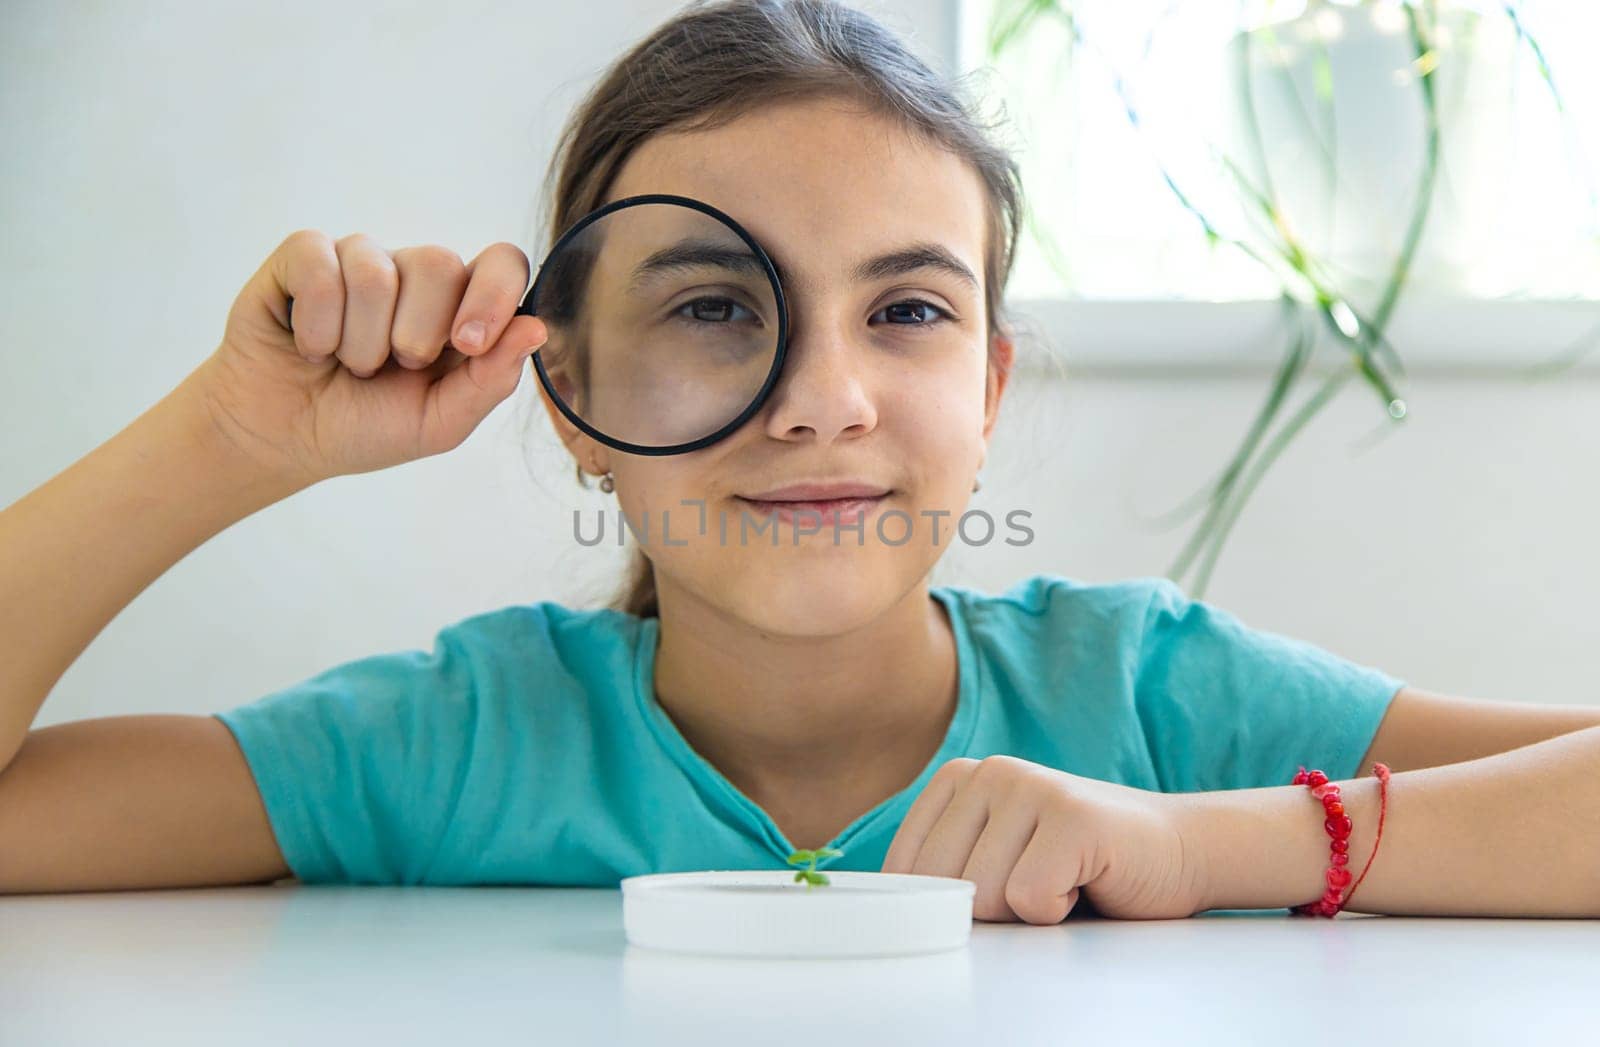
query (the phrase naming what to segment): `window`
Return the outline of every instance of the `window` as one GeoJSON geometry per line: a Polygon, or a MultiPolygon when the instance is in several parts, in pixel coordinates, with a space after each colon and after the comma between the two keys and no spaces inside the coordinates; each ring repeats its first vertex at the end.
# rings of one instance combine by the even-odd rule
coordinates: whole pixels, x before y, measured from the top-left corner
{"type": "Polygon", "coordinates": [[[1268,268],[1228,242],[1209,243],[1201,220],[1180,202],[1175,185],[1218,231],[1264,250],[1272,231],[1266,212],[1229,172],[1229,162],[1258,190],[1270,185],[1285,223],[1353,301],[1375,302],[1403,242],[1426,160],[1426,111],[1418,76],[1433,76],[1441,141],[1426,221],[1396,318],[1395,337],[1431,303],[1496,302],[1564,300],[1552,339],[1559,343],[1600,319],[1583,299],[1600,299],[1600,68],[1585,52],[1600,35],[1600,5],[1544,0],[1509,5],[1440,2],[1430,30],[1431,58],[1414,50],[1406,8],[1395,2],[1170,0],[959,0],[958,72],[989,66],[979,82],[989,103],[1003,102],[1034,220],[1019,249],[1009,297],[1018,300],[1196,300],[1208,302],[1275,299],[1296,274],[1281,264],[1268,268]],[[1039,7],[1052,8],[992,61],[986,48],[996,18],[1039,7]],[[1252,150],[1239,85],[1246,69],[1262,146],[1252,150]],[[1241,29],[1249,29],[1248,65],[1241,59],[1241,29]],[[1548,63],[1550,82],[1539,73],[1539,53],[1548,63]]]}

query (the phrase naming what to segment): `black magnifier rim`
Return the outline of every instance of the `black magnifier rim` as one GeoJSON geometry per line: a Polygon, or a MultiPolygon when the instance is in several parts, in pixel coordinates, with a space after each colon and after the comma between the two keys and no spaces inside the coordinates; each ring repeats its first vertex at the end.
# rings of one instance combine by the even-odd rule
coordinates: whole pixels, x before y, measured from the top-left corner
{"type": "Polygon", "coordinates": [[[534,352],[531,358],[540,381],[554,404],[568,420],[586,434],[606,445],[631,454],[659,456],[687,453],[716,443],[738,429],[759,410],[777,381],[786,355],[788,320],[785,298],[775,266],[759,243],[733,217],[702,201],[674,194],[649,193],[619,199],[590,212],[562,234],[547,254],[532,285],[514,315],[537,315],[532,308],[548,269],[548,261],[588,225],[619,209],[649,203],[664,203],[681,205],[708,215],[730,227],[760,260],[774,291],[778,317],[778,339],[774,361],[765,382],[747,407],[734,419],[709,435],[688,442],[671,445],[640,445],[618,439],[600,431],[575,414],[557,393],[542,363],[542,347],[534,352]]]}

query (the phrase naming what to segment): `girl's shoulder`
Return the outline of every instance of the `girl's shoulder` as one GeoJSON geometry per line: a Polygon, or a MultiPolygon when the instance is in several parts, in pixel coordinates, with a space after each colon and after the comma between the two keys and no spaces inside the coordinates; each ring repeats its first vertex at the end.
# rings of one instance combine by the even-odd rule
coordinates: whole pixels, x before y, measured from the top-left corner
{"type": "Polygon", "coordinates": [[[967,636],[979,661],[993,667],[1000,675],[1046,682],[1098,674],[1136,661],[1159,607],[1184,598],[1179,588],[1167,578],[1143,576],[1097,582],[1051,573],[1039,573],[1016,581],[996,593],[964,585],[939,585],[932,589],[956,619],[959,632],[967,636]]]}
{"type": "Polygon", "coordinates": [[[636,685],[640,664],[655,626],[652,620],[612,608],[571,605],[553,599],[508,605],[467,615],[439,631],[438,645],[456,651],[471,665],[470,678],[482,701],[516,709],[520,715],[534,715],[554,709],[619,707],[636,685]]]}
{"type": "Polygon", "coordinates": [[[474,613],[445,626],[440,634],[454,642],[489,653],[520,654],[526,657],[592,657],[597,654],[614,654],[634,647],[645,620],[635,615],[609,608],[573,606],[549,600],[509,605],[474,613]]]}
{"type": "Polygon", "coordinates": [[[1141,626],[1153,607],[1189,602],[1182,589],[1168,578],[1157,576],[1138,576],[1099,582],[1046,572],[1022,578],[998,592],[986,592],[967,585],[943,585],[934,587],[974,620],[1016,624],[1027,621],[1081,625],[1092,620],[1121,626],[1141,626]]]}

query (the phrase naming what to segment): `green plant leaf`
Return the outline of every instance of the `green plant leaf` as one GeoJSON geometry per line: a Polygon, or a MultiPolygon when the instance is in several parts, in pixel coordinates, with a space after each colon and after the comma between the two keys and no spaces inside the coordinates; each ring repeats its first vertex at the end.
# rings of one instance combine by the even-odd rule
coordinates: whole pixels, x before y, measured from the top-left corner
{"type": "Polygon", "coordinates": [[[1239,492],[1227,513],[1220,522],[1211,549],[1202,565],[1196,588],[1198,592],[1203,592],[1221,548],[1233,526],[1243,505],[1266,472],[1288,444],[1322,407],[1333,398],[1352,373],[1351,369],[1339,369],[1333,373],[1284,426],[1263,452],[1248,475],[1243,479],[1239,492]]]}
{"type": "MultiPolygon", "coordinates": [[[[1033,24],[1052,12],[1056,5],[1055,0],[1002,0],[996,6],[991,16],[988,38],[988,54],[991,59],[998,57],[1015,43],[1033,24]]],[[[1058,12],[1067,18],[1071,17],[1070,12],[1058,12]]]]}
{"type": "MultiPolygon", "coordinates": [[[[1225,244],[1239,249],[1279,280],[1286,305],[1304,301],[1319,313],[1337,345],[1349,353],[1351,367],[1339,369],[1268,439],[1316,344],[1300,315],[1267,394],[1240,445],[1222,471],[1178,508],[1184,518],[1206,510],[1169,572],[1179,576],[1200,563],[1195,595],[1201,597],[1228,535],[1262,477],[1292,440],[1351,377],[1360,376],[1376,393],[1391,420],[1403,420],[1408,410],[1393,381],[1407,372],[1387,333],[1392,314],[1408,283],[1418,247],[1429,220],[1441,166],[1441,128],[1435,71],[1441,61],[1455,61],[1457,51],[1442,54],[1433,44],[1439,35],[1438,0],[1411,0],[1403,5],[1413,51],[1412,72],[1425,111],[1424,153],[1402,241],[1370,314],[1364,316],[1341,287],[1344,277],[1306,248],[1278,205],[1257,119],[1248,63],[1253,34],[1239,34],[1243,96],[1238,100],[1250,140],[1245,144],[1261,168],[1259,185],[1231,158],[1213,145],[1213,152],[1247,204],[1246,225],[1235,236],[1218,226],[1190,197],[1147,139],[1155,169],[1180,205],[1194,217],[1209,247],[1225,244]]],[[[1066,54],[1088,47],[1104,62],[1128,123],[1137,133],[1145,130],[1139,112],[1111,57],[1083,32],[1070,0],[999,0],[990,27],[991,58],[1017,43],[1034,23],[1049,18],[1067,28],[1066,54]]],[[[1286,70],[1283,77],[1299,117],[1319,148],[1331,194],[1336,188],[1333,69],[1326,49],[1319,40],[1313,57],[1310,100],[1286,70]]],[[[1503,9],[1519,39],[1531,51],[1563,121],[1570,124],[1568,112],[1538,41],[1527,31],[1514,0],[1504,0],[1503,9]]],[[[1030,231],[1053,269],[1071,286],[1064,250],[1028,215],[1030,231]]],[[[1598,333],[1592,331],[1555,359],[1529,369],[1530,378],[1566,366],[1595,348],[1598,333]]],[[[1578,154],[1591,205],[1600,207],[1595,186],[1578,154]]],[[[1253,39],[1275,46],[1271,30],[1257,31],[1253,39]]]]}
{"type": "Polygon", "coordinates": [[[1179,582],[1197,554],[1211,542],[1215,526],[1224,515],[1239,478],[1252,457],[1310,357],[1314,343],[1302,317],[1295,315],[1297,333],[1291,341],[1267,395],[1244,439],[1211,492],[1209,508],[1203,520],[1168,571],[1169,577],[1179,582]]]}

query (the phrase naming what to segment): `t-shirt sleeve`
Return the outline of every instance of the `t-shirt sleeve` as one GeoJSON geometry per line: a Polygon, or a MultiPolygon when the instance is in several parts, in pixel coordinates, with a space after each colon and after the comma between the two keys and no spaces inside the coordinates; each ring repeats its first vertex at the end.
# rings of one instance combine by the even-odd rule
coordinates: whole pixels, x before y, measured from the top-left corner
{"type": "Polygon", "coordinates": [[[1225,610],[1189,596],[1169,579],[1155,578],[1146,614],[1134,688],[1136,706],[1163,792],[1249,788],[1288,784],[1298,766],[1323,769],[1333,780],[1354,777],[1401,680],[1379,669],[1350,661],[1307,642],[1250,627],[1225,610]]]}
{"type": "Polygon", "coordinates": [[[439,631],[432,651],[410,650],[369,656],[334,667],[244,705],[213,714],[232,731],[250,767],[287,866],[303,882],[411,884],[420,882],[452,813],[469,756],[478,699],[469,655],[454,626],[439,631]]]}

